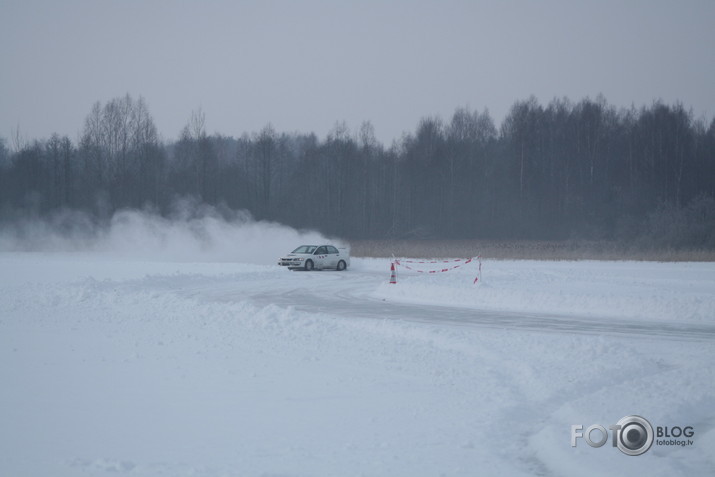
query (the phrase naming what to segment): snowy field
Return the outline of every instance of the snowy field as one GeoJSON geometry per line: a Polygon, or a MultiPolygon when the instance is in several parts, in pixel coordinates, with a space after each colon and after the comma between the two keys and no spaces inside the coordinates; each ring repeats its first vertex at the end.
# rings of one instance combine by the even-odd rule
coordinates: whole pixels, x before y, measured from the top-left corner
{"type": "Polygon", "coordinates": [[[136,254],[129,240],[111,252],[0,252],[0,476],[348,476],[713,475],[715,469],[715,263],[483,261],[482,279],[475,285],[475,263],[445,274],[425,275],[398,269],[398,284],[389,284],[389,260],[355,259],[348,272],[290,272],[270,263],[286,249],[234,257],[197,253],[192,261],[171,251],[136,254]],[[572,424],[608,426],[632,413],[646,417],[654,426],[693,426],[692,446],[655,445],[643,456],[629,457],[609,445],[593,449],[582,438],[575,449],[570,445],[572,424]]]}

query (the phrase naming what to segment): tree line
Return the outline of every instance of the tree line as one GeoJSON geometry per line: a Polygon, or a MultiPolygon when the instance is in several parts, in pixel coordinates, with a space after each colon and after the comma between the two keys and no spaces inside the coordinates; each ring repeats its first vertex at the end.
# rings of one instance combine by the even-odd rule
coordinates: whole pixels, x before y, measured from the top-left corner
{"type": "Polygon", "coordinates": [[[144,99],[126,96],[92,106],[77,142],[55,135],[46,140],[16,141],[12,148],[0,137],[0,217],[5,220],[32,215],[45,216],[61,209],[82,210],[102,221],[123,208],[149,208],[167,215],[176,199],[189,196],[205,204],[250,211],[256,219],[277,221],[299,228],[308,228],[348,239],[369,238],[438,238],[618,240],[648,246],[715,248],[715,123],[697,119],[681,104],[668,105],[658,101],[640,108],[618,109],[601,97],[574,102],[558,98],[543,106],[534,98],[515,102],[499,128],[486,111],[457,108],[448,122],[438,117],[423,118],[414,132],[408,133],[388,147],[377,141],[372,123],[364,122],[355,132],[339,121],[323,141],[314,134],[280,133],[269,124],[258,132],[234,137],[206,133],[204,113],[194,111],[176,141],[162,142],[144,99]]]}

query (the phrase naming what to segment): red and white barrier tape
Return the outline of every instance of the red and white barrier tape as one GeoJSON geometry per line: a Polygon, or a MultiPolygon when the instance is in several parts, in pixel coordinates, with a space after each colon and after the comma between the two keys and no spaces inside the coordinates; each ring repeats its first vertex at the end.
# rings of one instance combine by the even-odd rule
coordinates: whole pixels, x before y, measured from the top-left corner
{"type": "MultiPolygon", "coordinates": [[[[471,257],[473,258],[463,259],[446,260],[438,261],[422,261],[402,260],[401,262],[406,263],[425,264],[447,263],[460,262],[465,262],[465,264],[470,262],[474,260],[474,259],[478,259],[481,257],[471,257]]],[[[400,262],[398,259],[397,262],[400,262]]]]}
{"type": "Polygon", "coordinates": [[[474,280],[475,285],[481,277],[481,269],[482,267],[480,255],[473,258],[438,261],[416,261],[395,259],[394,263],[399,266],[402,266],[406,269],[419,273],[426,273],[431,274],[442,273],[454,270],[470,263],[475,260],[477,260],[479,264],[479,272],[478,276],[474,280]],[[453,262],[464,262],[450,267],[441,269],[429,270],[422,270],[410,267],[409,265],[405,265],[406,263],[419,264],[455,263],[453,262]]]}

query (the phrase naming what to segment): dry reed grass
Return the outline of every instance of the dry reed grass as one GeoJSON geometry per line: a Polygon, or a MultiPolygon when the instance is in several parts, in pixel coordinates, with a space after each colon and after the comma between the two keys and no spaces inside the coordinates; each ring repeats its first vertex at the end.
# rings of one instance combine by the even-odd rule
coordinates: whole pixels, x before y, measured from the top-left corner
{"type": "Polygon", "coordinates": [[[666,250],[644,249],[613,242],[585,242],[567,241],[561,242],[539,241],[504,241],[464,240],[358,240],[350,242],[352,257],[402,257],[451,258],[480,256],[492,259],[543,260],[623,260],[677,262],[706,262],[715,261],[715,250],[666,250]]]}

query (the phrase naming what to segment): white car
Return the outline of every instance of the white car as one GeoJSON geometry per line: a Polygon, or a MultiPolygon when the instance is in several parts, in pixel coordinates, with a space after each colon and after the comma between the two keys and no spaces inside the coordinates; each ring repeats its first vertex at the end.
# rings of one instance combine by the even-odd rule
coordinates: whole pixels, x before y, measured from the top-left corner
{"type": "Polygon", "coordinates": [[[285,266],[290,270],[297,270],[299,269],[309,271],[313,270],[334,269],[340,271],[345,270],[350,264],[350,260],[349,251],[345,248],[338,248],[332,245],[301,245],[292,252],[278,261],[278,265],[285,266]]]}

